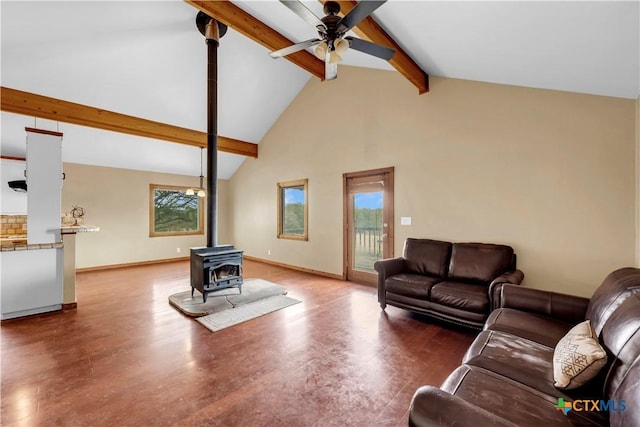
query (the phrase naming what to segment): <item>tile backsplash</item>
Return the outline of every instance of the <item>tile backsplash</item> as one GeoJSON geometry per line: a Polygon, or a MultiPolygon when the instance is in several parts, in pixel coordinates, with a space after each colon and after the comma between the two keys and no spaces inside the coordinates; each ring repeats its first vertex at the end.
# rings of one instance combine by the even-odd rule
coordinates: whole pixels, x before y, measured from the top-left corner
{"type": "Polygon", "coordinates": [[[0,238],[9,237],[22,236],[27,237],[27,215],[14,215],[0,214],[0,238]]]}

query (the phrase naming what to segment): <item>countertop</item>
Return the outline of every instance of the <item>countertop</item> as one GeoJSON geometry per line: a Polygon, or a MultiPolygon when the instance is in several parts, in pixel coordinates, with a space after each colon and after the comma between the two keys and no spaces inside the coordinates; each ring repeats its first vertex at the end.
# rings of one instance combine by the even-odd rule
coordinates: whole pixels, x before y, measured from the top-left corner
{"type": "MultiPolygon", "coordinates": [[[[16,235],[14,236],[5,236],[0,239],[0,248],[2,252],[27,250],[50,249],[54,249],[63,248],[64,246],[63,242],[45,243],[27,243],[27,238],[23,235],[16,235]]],[[[74,234],[84,232],[95,232],[100,230],[100,228],[96,226],[86,225],[78,225],[76,226],[61,226],[60,230],[61,234],[74,234]]]]}
{"type": "Polygon", "coordinates": [[[61,228],[61,233],[64,234],[73,234],[83,232],[96,232],[100,230],[100,228],[96,226],[88,225],[63,225],[61,228]]]}

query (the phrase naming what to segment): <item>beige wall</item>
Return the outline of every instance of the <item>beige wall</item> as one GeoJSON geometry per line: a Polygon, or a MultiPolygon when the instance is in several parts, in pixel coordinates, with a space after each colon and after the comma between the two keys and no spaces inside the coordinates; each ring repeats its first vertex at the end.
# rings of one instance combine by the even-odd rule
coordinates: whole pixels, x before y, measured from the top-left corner
{"type": "Polygon", "coordinates": [[[640,95],[636,101],[636,131],[635,135],[636,139],[636,204],[636,266],[640,268],[640,95]]]}
{"type": "MultiPolygon", "coordinates": [[[[64,163],[64,171],[66,175],[62,191],[62,210],[67,213],[75,204],[86,209],[85,223],[100,226],[100,232],[78,234],[77,241],[76,268],[82,268],[129,263],[188,256],[190,247],[202,246],[206,245],[206,235],[191,236],[149,237],[149,184],[183,185],[187,186],[199,184],[196,177],[156,173],[69,163],[64,163]],[[177,248],[182,249],[179,254],[177,248]]],[[[227,223],[227,181],[219,180],[219,243],[228,242],[227,223]]]]}
{"type": "Polygon", "coordinates": [[[232,241],[249,255],[335,274],[342,274],[342,173],[391,166],[395,166],[395,248],[399,255],[405,237],[425,237],[448,240],[506,243],[515,247],[528,286],[589,296],[610,270],[635,263],[635,101],[630,100],[431,77],[431,93],[420,96],[398,73],[341,66],[338,80],[322,83],[313,78],[260,143],[260,158],[246,161],[230,181],[230,196],[232,241]],[[309,242],[276,239],[276,182],[309,178],[309,242]],[[412,216],[413,226],[399,224],[400,216],[412,216]]]}

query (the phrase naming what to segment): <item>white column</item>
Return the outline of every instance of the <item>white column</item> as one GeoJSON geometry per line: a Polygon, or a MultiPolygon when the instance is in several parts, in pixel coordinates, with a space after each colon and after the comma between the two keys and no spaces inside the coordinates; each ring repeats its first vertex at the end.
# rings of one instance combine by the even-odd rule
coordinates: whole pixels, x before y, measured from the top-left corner
{"type": "Polygon", "coordinates": [[[27,240],[28,244],[37,243],[51,243],[60,242],[62,169],[62,133],[51,131],[30,128],[26,128],[27,134],[27,154],[26,158],[27,182],[27,240]]]}

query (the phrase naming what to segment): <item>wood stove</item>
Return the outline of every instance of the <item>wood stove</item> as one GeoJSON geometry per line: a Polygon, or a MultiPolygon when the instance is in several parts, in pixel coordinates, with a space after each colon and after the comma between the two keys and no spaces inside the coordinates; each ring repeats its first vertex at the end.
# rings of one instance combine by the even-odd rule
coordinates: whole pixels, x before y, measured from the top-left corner
{"type": "Polygon", "coordinates": [[[237,249],[231,245],[221,245],[212,247],[191,248],[190,260],[191,276],[191,295],[194,296],[194,290],[198,290],[203,295],[203,302],[206,302],[208,294],[222,289],[233,287],[237,287],[241,294],[243,281],[242,274],[242,257],[243,251],[237,249]]]}

